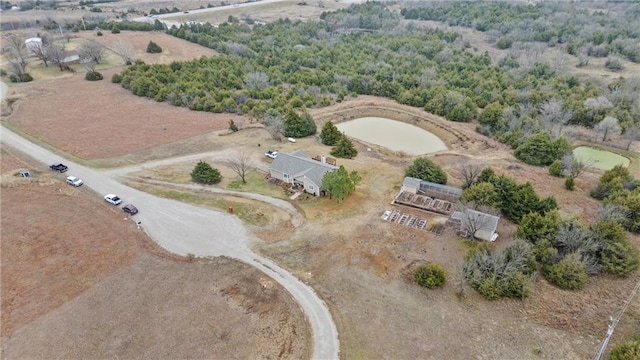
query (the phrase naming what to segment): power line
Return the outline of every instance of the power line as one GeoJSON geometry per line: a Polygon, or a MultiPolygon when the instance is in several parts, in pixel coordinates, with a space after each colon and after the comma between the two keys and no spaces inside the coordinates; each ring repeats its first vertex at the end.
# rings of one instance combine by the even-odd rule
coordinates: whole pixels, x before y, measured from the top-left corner
{"type": "Polygon", "coordinates": [[[635,296],[640,290],[640,278],[637,283],[630,296],[626,302],[623,307],[615,318],[610,317],[610,323],[608,327],[607,333],[601,344],[600,348],[598,352],[594,358],[594,360],[601,360],[604,355],[610,339],[616,326],[619,322],[624,313],[627,309],[632,300],[635,296]]]}

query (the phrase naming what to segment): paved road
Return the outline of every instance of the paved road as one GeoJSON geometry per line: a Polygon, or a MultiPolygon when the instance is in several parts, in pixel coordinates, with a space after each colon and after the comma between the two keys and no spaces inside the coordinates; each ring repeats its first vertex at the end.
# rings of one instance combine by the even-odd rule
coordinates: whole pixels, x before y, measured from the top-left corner
{"type": "Polygon", "coordinates": [[[240,9],[257,5],[280,2],[285,0],[258,0],[260,1],[249,2],[230,5],[220,6],[202,9],[189,10],[188,13],[180,12],[164,14],[154,15],[153,17],[149,16],[145,17],[139,17],[131,19],[132,21],[153,23],[157,19],[163,23],[168,27],[170,27],[174,25],[178,27],[184,22],[185,17],[189,17],[191,15],[195,15],[210,12],[232,9],[240,9]],[[173,18],[177,18],[181,21],[169,21],[173,18]]]}
{"type": "MultiPolygon", "coordinates": [[[[46,169],[50,163],[63,162],[69,166],[69,171],[64,175],[73,175],[82,178],[87,186],[101,196],[108,193],[114,193],[123,198],[124,203],[134,203],[141,211],[133,219],[141,222],[146,233],[161,246],[171,252],[182,255],[193,254],[200,257],[211,256],[226,256],[243,261],[258,268],[279,283],[291,293],[308,317],[314,336],[313,359],[338,359],[339,346],[337,329],[325,304],[317,295],[312,288],[303,283],[290,273],[271,261],[254,253],[248,246],[247,241],[249,235],[240,220],[234,216],[167,199],[159,198],[124,185],[109,177],[103,172],[94,170],[71,162],[19,136],[6,128],[0,127],[0,141],[3,146],[10,146],[26,153],[42,163],[42,168],[46,169]]],[[[133,222],[123,222],[123,226],[136,226],[133,222]]],[[[103,206],[112,206],[105,202],[103,206]]]]}

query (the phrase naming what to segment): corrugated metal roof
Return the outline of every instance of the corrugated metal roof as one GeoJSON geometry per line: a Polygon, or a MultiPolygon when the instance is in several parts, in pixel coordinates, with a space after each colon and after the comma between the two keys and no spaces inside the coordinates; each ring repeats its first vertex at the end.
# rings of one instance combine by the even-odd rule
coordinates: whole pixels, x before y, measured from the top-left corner
{"type": "Polygon", "coordinates": [[[417,189],[419,189],[421,181],[423,180],[411,177],[405,177],[403,183],[403,185],[417,189]]]}

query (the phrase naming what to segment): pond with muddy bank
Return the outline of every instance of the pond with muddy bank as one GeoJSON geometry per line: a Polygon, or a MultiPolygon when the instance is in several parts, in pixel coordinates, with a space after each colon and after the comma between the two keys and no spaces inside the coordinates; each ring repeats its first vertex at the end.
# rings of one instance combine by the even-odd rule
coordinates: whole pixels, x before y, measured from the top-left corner
{"type": "Polygon", "coordinates": [[[399,121],[389,119],[380,117],[362,117],[356,119],[343,122],[336,124],[337,128],[348,136],[365,142],[385,147],[391,150],[404,153],[412,156],[429,154],[440,151],[447,150],[445,143],[437,136],[419,127],[399,121]]]}

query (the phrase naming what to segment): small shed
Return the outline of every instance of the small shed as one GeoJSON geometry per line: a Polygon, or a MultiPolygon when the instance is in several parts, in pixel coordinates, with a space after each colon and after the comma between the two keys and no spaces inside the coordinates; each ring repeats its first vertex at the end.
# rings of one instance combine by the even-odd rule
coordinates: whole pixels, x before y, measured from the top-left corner
{"type": "Polygon", "coordinates": [[[474,232],[474,234],[469,234],[478,239],[492,242],[496,240],[499,234],[496,231],[500,217],[471,209],[465,209],[462,211],[456,211],[451,215],[451,219],[460,224],[460,231],[465,232],[474,232]]]}
{"type": "Polygon", "coordinates": [[[41,48],[43,44],[42,39],[43,38],[37,37],[33,37],[25,40],[25,46],[29,53],[31,54],[35,54],[37,50],[41,48]]]}

